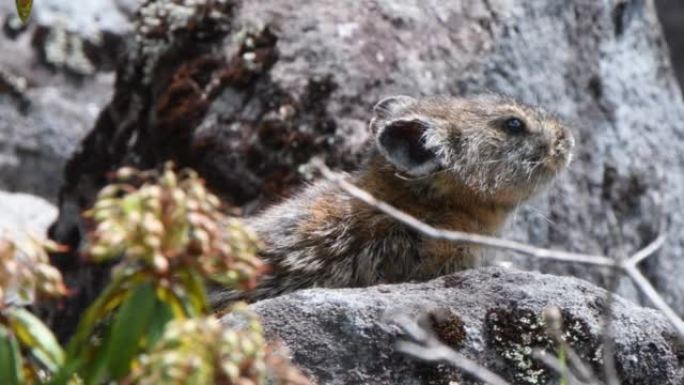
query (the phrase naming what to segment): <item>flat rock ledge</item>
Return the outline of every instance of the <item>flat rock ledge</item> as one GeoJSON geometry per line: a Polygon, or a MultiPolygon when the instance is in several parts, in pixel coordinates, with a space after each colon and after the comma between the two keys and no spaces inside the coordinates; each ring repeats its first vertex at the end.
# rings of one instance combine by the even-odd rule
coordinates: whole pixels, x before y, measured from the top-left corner
{"type": "MultiPolygon", "coordinates": [[[[606,310],[607,292],[583,280],[500,268],[485,268],[467,271],[423,283],[390,285],[353,289],[311,289],[255,303],[251,307],[262,317],[268,339],[279,340],[290,350],[293,361],[318,384],[482,384],[477,380],[443,363],[427,363],[409,357],[396,350],[396,342],[406,337],[394,321],[401,315],[418,318],[424,325],[431,325],[436,334],[444,343],[502,376],[513,384],[558,384],[557,375],[531,357],[533,349],[540,348],[554,354],[557,348],[545,331],[542,315],[545,308],[552,306],[560,308],[563,318],[563,335],[588,366],[601,376],[603,372],[602,316],[606,310]]],[[[638,306],[620,297],[614,297],[612,305],[616,367],[622,385],[684,384],[684,346],[665,317],[655,310],[638,306]]]]}

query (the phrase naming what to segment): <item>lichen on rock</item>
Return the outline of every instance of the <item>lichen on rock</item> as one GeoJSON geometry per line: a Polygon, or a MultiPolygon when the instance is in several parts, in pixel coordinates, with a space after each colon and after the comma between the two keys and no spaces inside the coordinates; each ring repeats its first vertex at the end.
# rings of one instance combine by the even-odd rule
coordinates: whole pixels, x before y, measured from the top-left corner
{"type": "Polygon", "coordinates": [[[195,40],[209,39],[222,36],[230,30],[231,21],[230,16],[235,2],[231,0],[165,0],[155,1],[149,0],[141,5],[135,27],[136,31],[135,42],[137,46],[137,58],[142,59],[143,75],[141,80],[142,84],[150,84],[159,61],[164,57],[170,54],[174,47],[181,48],[189,35],[195,40]]]}
{"type": "MultiPolygon", "coordinates": [[[[267,336],[272,339],[280,339],[293,354],[293,361],[316,380],[330,385],[351,383],[398,384],[444,384],[454,380],[463,385],[482,384],[480,380],[444,363],[430,363],[411,359],[396,352],[395,343],[406,338],[394,324],[397,314],[429,320],[423,326],[432,327],[436,335],[455,350],[514,384],[558,384],[558,375],[530,355],[536,348],[558,357],[558,347],[548,330],[543,316],[549,307],[558,307],[562,316],[562,338],[599,377],[603,376],[603,318],[606,308],[596,305],[606,298],[607,292],[581,280],[498,268],[486,268],[466,271],[427,282],[351,289],[311,289],[257,302],[251,306],[260,315],[267,336]]],[[[633,385],[680,385],[684,379],[684,367],[681,362],[681,344],[671,337],[674,329],[664,316],[656,311],[640,307],[616,296],[612,304],[614,357],[621,383],[633,385]]]]}
{"type": "MultiPolygon", "coordinates": [[[[515,383],[532,385],[545,384],[552,378],[557,378],[556,374],[533,357],[533,352],[538,349],[546,351],[556,355],[560,348],[547,330],[548,326],[544,319],[543,314],[524,309],[501,307],[489,309],[486,316],[485,331],[488,342],[506,363],[501,369],[509,372],[515,383]]],[[[574,317],[571,313],[566,311],[562,318],[563,325],[561,338],[574,350],[578,353],[585,363],[593,366],[599,373],[603,362],[601,352],[601,341],[593,338],[585,322],[574,317]]]]}

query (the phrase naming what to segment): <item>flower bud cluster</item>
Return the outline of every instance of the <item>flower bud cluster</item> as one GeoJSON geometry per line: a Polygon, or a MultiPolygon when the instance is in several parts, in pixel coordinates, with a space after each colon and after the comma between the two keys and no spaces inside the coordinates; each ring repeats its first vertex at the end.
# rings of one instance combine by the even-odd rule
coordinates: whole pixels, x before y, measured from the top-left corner
{"type": "Polygon", "coordinates": [[[218,282],[236,289],[247,289],[254,285],[263,265],[256,255],[258,248],[258,242],[254,233],[242,225],[239,219],[230,217],[222,212],[219,199],[207,190],[203,182],[194,171],[186,170],[177,173],[168,163],[162,172],[142,172],[129,168],[120,169],[117,174],[118,182],[104,188],[88,215],[95,220],[96,226],[91,235],[88,255],[95,260],[108,260],[123,256],[125,264],[140,264],[157,275],[172,277],[173,273],[183,270],[192,270],[218,282]]]}

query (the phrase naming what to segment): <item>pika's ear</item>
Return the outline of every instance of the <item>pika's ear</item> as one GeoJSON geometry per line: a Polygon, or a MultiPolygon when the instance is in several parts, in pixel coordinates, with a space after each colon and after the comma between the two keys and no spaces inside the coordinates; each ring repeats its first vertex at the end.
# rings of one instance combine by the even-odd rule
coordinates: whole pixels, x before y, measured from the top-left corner
{"type": "Polygon", "coordinates": [[[391,121],[380,128],[376,136],[376,143],[380,153],[400,170],[412,176],[424,176],[438,169],[439,165],[436,154],[425,145],[424,134],[431,129],[430,123],[421,119],[413,119],[407,120],[401,119],[399,120],[391,121]]]}
{"type": "Polygon", "coordinates": [[[373,113],[376,118],[385,119],[390,117],[397,113],[400,109],[408,105],[413,103],[415,99],[411,97],[403,95],[393,96],[387,97],[379,101],[373,108],[373,113]]]}

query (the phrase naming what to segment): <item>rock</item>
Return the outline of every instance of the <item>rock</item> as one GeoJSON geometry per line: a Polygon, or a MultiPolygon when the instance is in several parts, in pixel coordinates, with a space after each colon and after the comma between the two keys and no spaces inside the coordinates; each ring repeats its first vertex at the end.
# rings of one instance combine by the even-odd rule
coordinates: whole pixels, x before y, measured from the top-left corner
{"type": "MultiPolygon", "coordinates": [[[[0,147],[3,151],[0,155],[0,188],[8,190],[29,192],[56,201],[59,186],[62,182],[62,170],[66,161],[94,121],[109,92],[103,84],[86,86],[82,94],[78,94],[79,89],[51,85],[43,87],[30,88],[20,94],[20,98],[0,94],[0,114],[3,118],[0,122],[0,147]]],[[[24,82],[28,78],[20,77],[24,82]]]]}
{"type": "MultiPolygon", "coordinates": [[[[322,155],[333,168],[354,168],[364,147],[370,108],[381,97],[390,94],[471,94],[495,90],[554,111],[574,126],[578,142],[575,162],[550,190],[517,212],[504,235],[541,246],[611,255],[629,252],[651,242],[665,221],[671,229],[666,247],[641,266],[672,306],[684,313],[684,240],[677,230],[684,226],[684,151],[680,122],[684,120],[684,104],[672,71],[652,1],[579,0],[571,2],[533,2],[518,0],[482,0],[466,2],[425,2],[420,0],[359,2],[352,0],[306,3],[295,0],[235,1],[192,1],[148,0],[143,4],[126,57],[118,68],[114,97],[67,166],[60,201],[60,215],[51,235],[76,249],[83,238],[79,212],[91,205],[98,189],[106,183],[107,173],[123,165],[154,168],[169,159],[197,169],[216,193],[248,213],[289,192],[310,176],[300,172],[313,156],[322,155]]],[[[605,285],[605,273],[587,266],[540,263],[514,258],[517,265],[560,274],[575,274],[605,285]]],[[[620,291],[639,301],[633,286],[622,281],[620,291]]],[[[500,259],[514,257],[499,252],[500,259]]]]}
{"type": "MultiPolygon", "coordinates": [[[[586,365],[602,375],[602,322],[605,309],[607,292],[579,279],[492,268],[469,271],[418,284],[387,285],[364,289],[312,289],[259,302],[250,306],[261,316],[268,338],[276,340],[280,339],[292,354],[293,361],[319,384],[440,384],[457,383],[463,385],[481,383],[444,364],[425,363],[408,357],[397,351],[395,343],[405,338],[394,322],[399,314],[424,319],[443,342],[514,384],[558,384],[556,375],[530,356],[532,349],[541,348],[555,356],[556,348],[545,332],[542,313],[546,307],[555,306],[561,309],[564,326],[564,336],[586,365]]],[[[622,384],[641,385],[677,385],[684,381],[683,345],[676,339],[673,328],[661,314],[617,297],[612,307],[616,366],[622,384]]]]}
{"type": "Polygon", "coordinates": [[[58,70],[79,76],[91,76],[98,72],[113,70],[125,39],[131,32],[130,18],[133,16],[136,0],[92,0],[85,2],[65,2],[58,0],[45,0],[34,4],[32,15],[28,28],[21,25],[9,3],[2,7],[5,23],[5,37],[14,40],[29,40],[41,63],[58,70]],[[16,39],[22,35],[26,35],[27,39],[16,39]]]}
{"type": "Polygon", "coordinates": [[[8,236],[15,239],[23,237],[27,235],[32,235],[41,238],[45,238],[48,227],[55,220],[57,215],[57,211],[56,207],[42,198],[28,194],[18,193],[11,193],[0,191],[0,211],[2,214],[0,217],[0,235],[8,236]]]}
{"type": "Polygon", "coordinates": [[[679,80],[680,86],[684,85],[684,23],[681,22],[684,18],[684,3],[676,0],[656,0],[655,2],[666,39],[669,46],[673,64],[679,80]]]}
{"type": "Polygon", "coordinates": [[[58,189],[62,182],[62,170],[66,161],[93,124],[95,119],[111,96],[114,78],[112,71],[125,38],[130,31],[129,15],[113,1],[64,2],[47,0],[35,2],[32,18],[27,27],[22,25],[15,14],[13,1],[0,4],[0,21],[4,22],[0,38],[0,117],[0,189],[29,192],[56,201],[58,189]]]}

